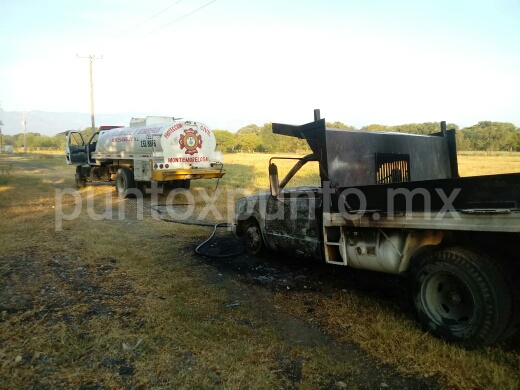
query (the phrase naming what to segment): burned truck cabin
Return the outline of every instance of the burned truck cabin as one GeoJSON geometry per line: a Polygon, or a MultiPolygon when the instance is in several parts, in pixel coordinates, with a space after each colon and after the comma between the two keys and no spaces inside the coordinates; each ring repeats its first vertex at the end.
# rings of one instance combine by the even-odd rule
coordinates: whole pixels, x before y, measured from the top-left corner
{"type": "MultiPolygon", "coordinates": [[[[319,119],[319,113],[313,122],[299,126],[273,123],[273,133],[305,139],[311,148],[313,153],[299,159],[286,176],[279,183],[277,168],[275,164],[276,158],[271,159],[269,170],[271,192],[274,196],[261,200],[260,210],[265,211],[265,215],[259,217],[262,231],[266,245],[274,250],[294,253],[300,256],[310,256],[323,259],[322,212],[337,211],[339,188],[359,186],[364,187],[409,183],[415,180],[445,179],[454,176],[458,177],[454,129],[447,131],[443,122],[439,133],[431,135],[416,135],[396,133],[375,133],[357,130],[346,130],[326,128],[325,119],[319,119]],[[309,161],[318,161],[321,180],[321,186],[316,188],[306,187],[291,188],[291,179],[295,173],[309,161]],[[331,194],[323,194],[324,183],[337,190],[331,194]],[[331,198],[324,201],[323,196],[331,198]]],[[[359,208],[359,197],[351,203],[359,208]]]]}
{"type": "Polygon", "coordinates": [[[520,233],[520,173],[467,177],[458,177],[455,130],[447,130],[443,121],[439,133],[422,135],[329,129],[315,111],[315,121],[299,126],[273,124],[273,133],[306,139],[313,153],[299,160],[282,181],[278,180],[277,168],[272,159],[269,169],[271,192],[238,199],[236,206],[238,235],[243,235],[249,252],[256,254],[265,246],[270,249],[323,259],[326,263],[380,272],[409,276],[410,292],[416,315],[423,326],[437,336],[472,348],[507,339],[520,327],[520,259],[514,246],[520,233]],[[310,160],[318,160],[321,187],[291,187],[291,176],[310,160]]]}
{"type": "MultiPolygon", "coordinates": [[[[395,213],[441,213],[454,210],[465,213],[481,210],[488,212],[516,212],[520,203],[520,174],[506,174],[460,178],[458,172],[455,130],[447,130],[445,122],[441,122],[440,132],[427,135],[335,129],[327,128],[325,120],[320,118],[317,112],[313,122],[298,126],[273,123],[273,133],[305,139],[313,153],[299,159],[286,177],[278,181],[277,168],[273,158],[269,168],[271,193],[251,197],[247,202],[254,206],[251,213],[241,213],[241,206],[246,200],[237,202],[239,219],[237,234],[243,234],[249,224],[255,223],[267,247],[275,250],[322,258],[327,234],[334,235],[339,227],[324,228],[323,215],[342,217],[358,214],[363,216],[364,227],[375,227],[374,221],[379,220],[379,226],[383,226],[380,218],[388,218],[395,213]],[[291,177],[309,161],[318,161],[321,185],[315,188],[303,187],[291,188],[291,177]]],[[[469,221],[463,225],[451,220],[448,225],[429,226],[434,229],[465,230],[477,231],[484,229],[480,221],[469,221]]],[[[403,229],[405,224],[387,221],[385,227],[403,229]]],[[[500,231],[499,222],[493,222],[493,227],[487,230],[500,231]]],[[[508,226],[508,232],[516,228],[508,226]]],[[[345,220],[337,222],[343,224],[345,220]]]]}

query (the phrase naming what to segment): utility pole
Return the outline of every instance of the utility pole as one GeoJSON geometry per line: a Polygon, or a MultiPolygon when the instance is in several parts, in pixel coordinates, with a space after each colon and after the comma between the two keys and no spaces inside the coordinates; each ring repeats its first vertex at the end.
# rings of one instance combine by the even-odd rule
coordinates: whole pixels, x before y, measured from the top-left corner
{"type": "Polygon", "coordinates": [[[22,122],[24,133],[24,153],[27,153],[26,135],[26,126],[25,111],[23,111],[23,118],[22,122]]]}
{"type": "Polygon", "coordinates": [[[96,59],[103,59],[103,56],[99,57],[97,57],[94,55],[88,54],[90,55],[86,56],[80,57],[77,53],[76,57],[79,58],[85,58],[89,60],[90,83],[90,93],[91,113],[91,117],[92,135],[95,131],[94,106],[93,86],[92,65],[93,61],[96,59]]]}

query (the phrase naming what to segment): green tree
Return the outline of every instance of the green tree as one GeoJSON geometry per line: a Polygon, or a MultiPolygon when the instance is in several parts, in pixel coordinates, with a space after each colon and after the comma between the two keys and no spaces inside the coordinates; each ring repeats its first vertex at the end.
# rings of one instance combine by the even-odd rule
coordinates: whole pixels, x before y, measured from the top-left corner
{"type": "MultiPolygon", "coordinates": [[[[34,148],[34,147],[36,143],[35,139],[41,135],[38,133],[28,132],[25,137],[26,141],[27,149],[34,148]]],[[[22,133],[15,135],[15,139],[14,146],[17,148],[23,148],[24,146],[24,135],[25,134],[22,133]]]]}
{"type": "Polygon", "coordinates": [[[56,141],[57,147],[59,150],[63,150],[64,152],[66,145],[66,137],[63,135],[55,135],[54,137],[56,141]]]}
{"type": "Polygon", "coordinates": [[[456,138],[457,150],[460,151],[467,151],[471,150],[471,143],[469,139],[467,139],[464,132],[460,130],[456,132],[456,138]]]}
{"type": "Polygon", "coordinates": [[[3,139],[3,145],[14,145],[14,136],[10,135],[2,135],[3,139]]]}
{"type": "Polygon", "coordinates": [[[520,151],[520,128],[517,128],[514,133],[513,138],[512,145],[513,143],[513,150],[518,151],[520,151]]]}
{"type": "Polygon", "coordinates": [[[489,151],[493,150],[497,151],[502,150],[514,150],[517,146],[517,137],[516,139],[517,129],[512,123],[485,121],[481,121],[475,125],[462,129],[466,138],[470,140],[470,146],[472,150],[485,150],[489,151]]]}
{"type": "Polygon", "coordinates": [[[236,134],[239,135],[248,134],[253,133],[258,135],[260,133],[260,129],[257,125],[253,124],[250,124],[239,129],[236,134]]]}
{"type": "MultiPolygon", "coordinates": [[[[392,126],[388,126],[376,124],[372,124],[361,128],[368,131],[389,132],[396,132],[414,134],[424,135],[436,133],[440,132],[440,124],[436,122],[427,122],[423,123],[417,123],[407,124],[392,126]]],[[[458,130],[458,125],[451,123],[446,125],[447,129],[454,129],[458,130]]]]}
{"type": "Polygon", "coordinates": [[[95,127],[93,132],[91,127],[88,127],[81,131],[85,143],[87,143],[95,132],[99,131],[99,128],[95,127]]]}
{"type": "Polygon", "coordinates": [[[237,148],[245,152],[250,152],[257,151],[261,144],[261,140],[259,135],[252,132],[249,133],[241,134],[237,136],[237,148]]]}
{"type": "Polygon", "coordinates": [[[372,125],[364,126],[363,125],[362,130],[378,132],[384,132],[393,131],[388,126],[376,124],[370,124],[372,125]]]}
{"type": "Polygon", "coordinates": [[[33,146],[38,148],[53,149],[59,149],[60,145],[60,144],[59,140],[55,137],[47,136],[39,136],[41,137],[36,137],[34,140],[34,144],[33,146]]]}
{"type": "Polygon", "coordinates": [[[237,139],[236,135],[226,130],[213,130],[216,140],[216,149],[225,152],[233,152],[237,144],[237,139]]]}
{"type": "Polygon", "coordinates": [[[344,123],[337,121],[333,122],[326,122],[326,127],[329,128],[341,129],[350,130],[355,130],[356,128],[352,126],[344,124],[344,123]]]}
{"type": "Polygon", "coordinates": [[[454,130],[459,131],[459,126],[453,123],[448,123],[446,126],[446,127],[448,130],[452,129],[456,129],[454,130]]]}

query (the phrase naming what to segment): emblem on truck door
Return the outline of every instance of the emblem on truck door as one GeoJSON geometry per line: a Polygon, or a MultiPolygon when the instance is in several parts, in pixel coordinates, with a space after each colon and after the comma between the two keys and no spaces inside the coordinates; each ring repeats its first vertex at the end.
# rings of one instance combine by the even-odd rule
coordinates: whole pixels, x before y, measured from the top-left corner
{"type": "Polygon", "coordinates": [[[197,148],[202,148],[202,137],[198,134],[197,130],[190,129],[184,130],[185,135],[180,135],[179,144],[181,149],[186,148],[185,154],[193,155],[198,152],[197,148]]]}

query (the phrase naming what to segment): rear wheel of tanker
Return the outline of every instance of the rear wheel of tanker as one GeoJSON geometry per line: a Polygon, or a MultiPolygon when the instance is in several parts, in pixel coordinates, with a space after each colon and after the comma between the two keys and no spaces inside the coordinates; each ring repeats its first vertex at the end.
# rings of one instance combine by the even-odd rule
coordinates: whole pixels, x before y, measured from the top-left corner
{"type": "Polygon", "coordinates": [[[182,180],[182,183],[181,188],[186,189],[190,189],[191,181],[189,180],[182,180]]]}
{"type": "Polygon", "coordinates": [[[131,196],[128,190],[135,188],[135,184],[133,172],[127,168],[120,168],[117,172],[115,180],[116,190],[119,197],[126,198],[131,196]]]}
{"type": "Polygon", "coordinates": [[[511,298],[504,273],[498,265],[489,258],[462,248],[446,248],[423,255],[412,267],[411,293],[416,315],[424,329],[439,337],[471,349],[490,344],[498,340],[508,323],[511,309],[511,298]]]}
{"type": "Polygon", "coordinates": [[[248,221],[244,229],[243,237],[246,250],[248,254],[253,255],[260,255],[265,252],[265,245],[263,241],[262,234],[259,226],[256,221],[248,221]]]}

